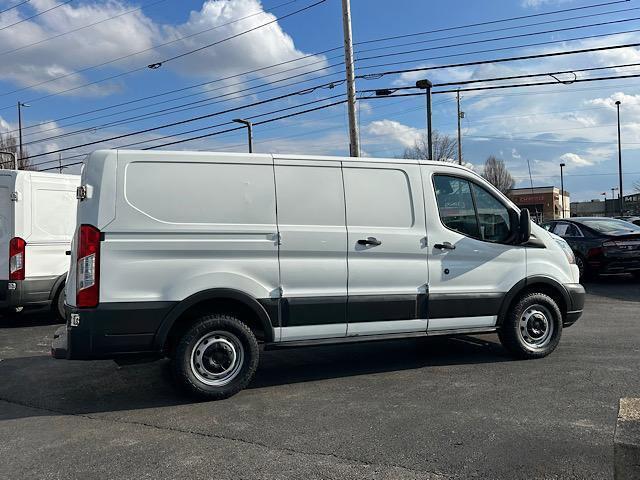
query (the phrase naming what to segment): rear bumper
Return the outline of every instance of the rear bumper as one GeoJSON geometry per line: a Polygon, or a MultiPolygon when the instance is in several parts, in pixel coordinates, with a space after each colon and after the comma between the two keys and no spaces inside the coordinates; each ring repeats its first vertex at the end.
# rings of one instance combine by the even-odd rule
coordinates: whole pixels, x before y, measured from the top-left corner
{"type": "Polygon", "coordinates": [[[175,302],[141,302],[137,303],[119,303],[99,305],[95,308],[78,308],[65,305],[67,325],[57,330],[52,346],[51,353],[54,358],[63,359],[111,359],[126,356],[156,354],[162,353],[155,349],[154,342],[157,330],[168,312],[175,306],[175,302]]]}
{"type": "Polygon", "coordinates": [[[610,257],[605,256],[589,261],[588,262],[589,267],[596,272],[606,274],[627,273],[631,273],[640,271],[640,255],[635,256],[630,256],[610,257]]]}
{"type": "Polygon", "coordinates": [[[584,287],[580,284],[567,284],[565,287],[567,291],[569,301],[567,305],[567,312],[563,322],[563,327],[568,327],[574,324],[581,316],[583,312],[586,294],[584,287]]]}
{"type": "Polygon", "coordinates": [[[45,305],[51,301],[53,290],[60,276],[52,276],[50,277],[26,278],[25,280],[19,281],[0,280],[0,308],[6,308],[30,306],[45,305]]]}

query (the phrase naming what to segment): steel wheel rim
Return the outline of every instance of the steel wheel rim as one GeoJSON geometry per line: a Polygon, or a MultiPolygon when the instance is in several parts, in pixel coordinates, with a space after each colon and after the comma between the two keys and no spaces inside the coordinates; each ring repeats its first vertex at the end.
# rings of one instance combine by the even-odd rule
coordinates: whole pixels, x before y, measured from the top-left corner
{"type": "Polygon", "coordinates": [[[193,375],[201,382],[210,386],[225,386],[238,376],[244,362],[244,349],[239,339],[234,335],[225,331],[215,331],[204,334],[195,344],[191,352],[190,365],[193,375]]]}
{"type": "Polygon", "coordinates": [[[526,346],[532,349],[541,349],[547,346],[551,342],[554,330],[553,316],[548,308],[538,303],[527,308],[520,317],[518,327],[518,333],[521,339],[526,346]]]}

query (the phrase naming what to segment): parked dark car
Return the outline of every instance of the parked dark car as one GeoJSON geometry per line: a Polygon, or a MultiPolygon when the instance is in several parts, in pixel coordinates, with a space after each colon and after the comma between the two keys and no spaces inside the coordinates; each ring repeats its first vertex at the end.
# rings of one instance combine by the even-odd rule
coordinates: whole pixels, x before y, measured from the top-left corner
{"type": "Polygon", "coordinates": [[[592,274],[630,273],[640,280],[640,227],[629,222],[613,218],[593,217],[574,217],[569,219],[561,219],[543,223],[541,226],[561,237],[570,245],[576,257],[576,263],[580,270],[581,280],[592,274]]]}
{"type": "Polygon", "coordinates": [[[640,217],[636,216],[624,216],[620,217],[615,217],[615,218],[629,222],[634,224],[640,226],[640,217]]]}

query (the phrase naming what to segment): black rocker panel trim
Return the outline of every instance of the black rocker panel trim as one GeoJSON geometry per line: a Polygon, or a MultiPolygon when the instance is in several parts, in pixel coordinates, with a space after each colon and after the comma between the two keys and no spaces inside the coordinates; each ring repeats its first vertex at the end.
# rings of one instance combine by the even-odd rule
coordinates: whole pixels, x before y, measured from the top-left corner
{"type": "Polygon", "coordinates": [[[283,298],[281,301],[281,323],[283,327],[346,323],[346,312],[347,296],[328,296],[326,297],[299,297],[283,298]]]}
{"type": "Polygon", "coordinates": [[[325,324],[355,323],[362,322],[404,320],[410,319],[427,318],[427,294],[409,294],[407,295],[370,295],[311,297],[283,298],[281,302],[281,326],[285,327],[294,326],[305,326],[325,324]]]}
{"type": "Polygon", "coordinates": [[[427,319],[427,298],[425,294],[413,295],[410,294],[406,295],[391,295],[351,296],[348,298],[347,317],[349,323],[354,323],[380,321],[407,320],[412,319],[427,319]]]}
{"type": "Polygon", "coordinates": [[[506,293],[497,293],[476,293],[454,294],[437,294],[431,293],[429,296],[429,319],[465,317],[499,315],[506,293]]]}

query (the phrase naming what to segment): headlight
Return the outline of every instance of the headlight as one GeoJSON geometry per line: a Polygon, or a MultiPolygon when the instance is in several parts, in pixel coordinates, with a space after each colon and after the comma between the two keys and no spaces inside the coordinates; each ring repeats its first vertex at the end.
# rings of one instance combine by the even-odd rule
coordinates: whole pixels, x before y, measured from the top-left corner
{"type": "Polygon", "coordinates": [[[555,238],[556,243],[559,245],[565,254],[570,264],[575,264],[575,256],[571,248],[565,240],[561,238],[555,238]]]}

